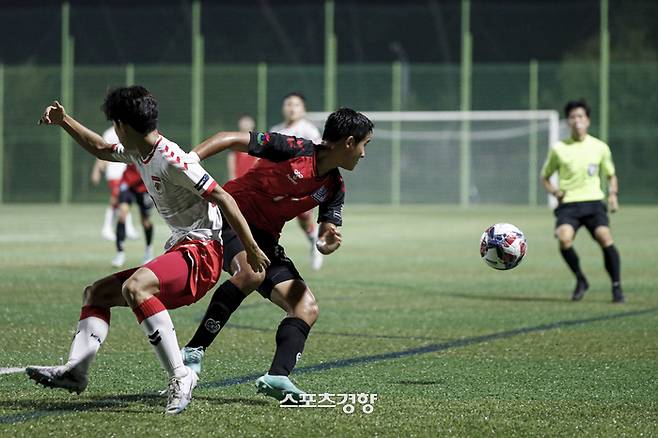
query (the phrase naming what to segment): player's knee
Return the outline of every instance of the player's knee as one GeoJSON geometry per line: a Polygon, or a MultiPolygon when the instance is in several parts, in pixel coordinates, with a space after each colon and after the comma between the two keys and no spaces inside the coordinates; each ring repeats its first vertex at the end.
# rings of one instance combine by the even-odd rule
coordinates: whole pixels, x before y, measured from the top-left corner
{"type": "Polygon", "coordinates": [[[568,237],[561,238],[559,237],[558,236],[558,240],[560,248],[565,250],[571,248],[573,245],[573,239],[568,237]]]}
{"type": "Polygon", "coordinates": [[[263,281],[265,277],[265,273],[263,272],[257,273],[250,269],[243,269],[235,273],[231,280],[234,281],[238,288],[245,292],[249,291],[250,292],[258,288],[263,281]]]}
{"type": "Polygon", "coordinates": [[[309,325],[313,325],[319,316],[319,307],[316,300],[311,294],[306,294],[311,296],[309,297],[307,296],[304,301],[303,310],[304,318],[309,325]]]}
{"type": "Polygon", "coordinates": [[[139,297],[142,293],[142,287],[141,283],[138,278],[135,278],[135,276],[132,276],[123,284],[121,292],[123,296],[127,303],[132,304],[137,302],[139,297]]]}

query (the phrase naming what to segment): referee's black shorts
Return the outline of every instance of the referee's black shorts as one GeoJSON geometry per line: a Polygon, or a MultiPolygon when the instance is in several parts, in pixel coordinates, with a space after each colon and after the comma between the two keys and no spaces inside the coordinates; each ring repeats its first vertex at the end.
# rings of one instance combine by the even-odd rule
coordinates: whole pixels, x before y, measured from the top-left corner
{"type": "Polygon", "coordinates": [[[582,224],[585,226],[593,237],[595,229],[600,226],[609,226],[609,220],[606,205],[597,199],[596,201],[589,201],[565,203],[559,205],[554,211],[556,218],[556,228],[564,224],[571,224],[576,232],[582,224]]]}

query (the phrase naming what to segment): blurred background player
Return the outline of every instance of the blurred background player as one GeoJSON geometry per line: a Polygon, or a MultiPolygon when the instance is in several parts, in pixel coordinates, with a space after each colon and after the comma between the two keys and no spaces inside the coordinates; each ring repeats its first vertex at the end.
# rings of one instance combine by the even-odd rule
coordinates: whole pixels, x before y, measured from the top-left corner
{"type": "MultiPolygon", "coordinates": [[[[227,163],[228,179],[231,180],[243,176],[253,165],[258,159],[258,158],[243,152],[237,151],[231,151],[227,157],[227,163]]],[[[255,131],[255,119],[250,114],[243,114],[238,120],[238,125],[239,131],[247,133],[251,131],[255,131]]]]}
{"type": "Polygon", "coordinates": [[[150,212],[154,202],[148,193],[137,169],[134,164],[128,164],[124,172],[121,180],[119,196],[119,203],[116,230],[116,246],[117,252],[112,261],[112,267],[121,267],[125,262],[125,254],[123,245],[127,234],[127,229],[128,219],[131,204],[135,201],[139,207],[141,220],[145,236],[146,246],[143,261],[143,265],[153,259],[152,238],[153,240],[153,225],[150,219],[150,212]]]}
{"type": "Polygon", "coordinates": [[[564,110],[571,132],[571,137],[559,142],[551,147],[541,173],[541,179],[547,191],[558,199],[559,205],[554,211],[557,218],[555,232],[563,258],[576,277],[577,281],[571,300],[580,301],[589,287],[587,280],[580,268],[579,259],[573,247],[576,232],[580,226],[584,225],[603,250],[605,267],[612,281],[612,303],[624,303],[620,279],[620,256],[613,242],[606,207],[602,201],[605,196],[601,188],[600,172],[608,178],[608,206],[613,213],[618,209],[618,184],[610,149],[607,144],[588,134],[590,123],[590,109],[585,99],[567,102],[564,110]],[[557,170],[559,179],[559,187],[555,188],[549,178],[557,170]]]}
{"type": "MultiPolygon", "coordinates": [[[[98,185],[101,180],[101,174],[104,170],[106,180],[110,191],[109,205],[105,212],[101,235],[104,239],[112,241],[116,238],[114,230],[114,222],[116,218],[119,205],[119,197],[121,180],[126,167],[126,163],[104,161],[96,158],[91,175],[91,180],[94,185],[98,185]]],[[[126,231],[126,236],[130,239],[137,239],[138,235],[132,224],[132,218],[129,211],[125,217],[126,231]]],[[[102,136],[105,141],[110,144],[120,143],[112,126],[104,132],[102,136]]]]}
{"type": "MultiPolygon", "coordinates": [[[[286,135],[293,136],[310,140],[315,144],[319,144],[323,141],[320,133],[313,123],[306,119],[306,102],[305,97],[301,94],[296,92],[292,92],[284,96],[282,104],[282,113],[284,120],[282,123],[273,126],[269,131],[286,135]]],[[[317,230],[313,216],[312,209],[297,216],[297,220],[299,225],[305,233],[310,243],[311,268],[314,270],[319,270],[323,262],[323,256],[318,250],[316,246],[317,236],[317,230]]]]}

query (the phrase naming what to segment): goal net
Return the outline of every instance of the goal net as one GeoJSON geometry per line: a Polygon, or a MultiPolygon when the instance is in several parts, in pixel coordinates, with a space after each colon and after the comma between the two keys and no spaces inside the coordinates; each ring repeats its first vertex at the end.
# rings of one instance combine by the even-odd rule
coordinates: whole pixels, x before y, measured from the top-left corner
{"type": "MultiPolygon", "coordinates": [[[[374,138],[367,148],[365,159],[361,161],[355,172],[342,172],[348,184],[348,200],[358,203],[446,203],[466,205],[499,203],[532,205],[546,204],[547,198],[538,176],[549,146],[559,139],[559,116],[557,111],[546,110],[528,111],[510,111],[364,112],[375,124],[374,138]]],[[[321,131],[328,113],[311,111],[307,116],[321,131]]]]}

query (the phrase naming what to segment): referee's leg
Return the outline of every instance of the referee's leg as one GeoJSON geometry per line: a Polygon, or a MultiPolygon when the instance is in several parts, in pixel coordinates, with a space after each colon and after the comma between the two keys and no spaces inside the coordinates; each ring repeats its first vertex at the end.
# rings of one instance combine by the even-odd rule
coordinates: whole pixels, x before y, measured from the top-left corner
{"type": "Polygon", "coordinates": [[[594,237],[601,247],[604,257],[604,261],[605,267],[610,277],[612,285],[612,299],[613,303],[622,303],[625,301],[621,287],[620,272],[620,258],[619,253],[614,243],[610,229],[608,226],[597,226],[593,232],[594,237]]]}
{"type": "Polygon", "coordinates": [[[580,267],[579,258],[573,246],[576,231],[573,225],[567,223],[563,223],[557,227],[555,233],[559,243],[561,255],[575,276],[577,281],[572,296],[572,301],[578,301],[582,299],[589,286],[585,276],[582,272],[580,267]]]}

